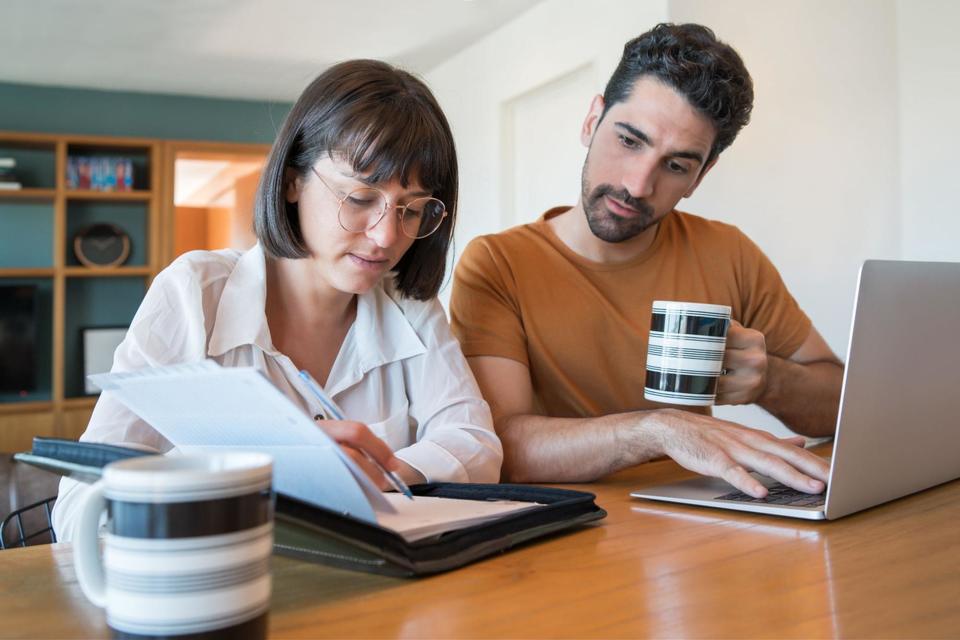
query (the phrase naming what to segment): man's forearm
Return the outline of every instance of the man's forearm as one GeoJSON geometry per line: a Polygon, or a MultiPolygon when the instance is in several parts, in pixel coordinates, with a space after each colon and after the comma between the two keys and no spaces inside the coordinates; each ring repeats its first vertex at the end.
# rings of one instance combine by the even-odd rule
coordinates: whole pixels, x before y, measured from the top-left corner
{"type": "Polygon", "coordinates": [[[795,432],[808,436],[825,436],[834,434],[839,404],[843,373],[842,365],[832,362],[818,362],[801,364],[773,356],[768,356],[767,387],[758,404],[781,420],[795,432]]]}
{"type": "Polygon", "coordinates": [[[498,421],[497,430],[504,446],[503,480],[514,482],[587,482],[662,455],[661,446],[656,431],[656,411],[617,414],[593,418],[554,418],[535,415],[515,415],[498,421]]]}

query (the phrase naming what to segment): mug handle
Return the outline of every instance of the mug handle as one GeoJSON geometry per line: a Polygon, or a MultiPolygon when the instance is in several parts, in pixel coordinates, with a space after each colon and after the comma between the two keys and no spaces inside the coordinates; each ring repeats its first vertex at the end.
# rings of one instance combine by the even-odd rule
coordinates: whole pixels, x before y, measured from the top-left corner
{"type": "Polygon", "coordinates": [[[75,570],[82,591],[93,604],[102,608],[106,606],[105,574],[101,557],[98,533],[100,518],[106,506],[104,495],[104,483],[101,479],[89,488],[80,509],[78,526],[73,544],[73,551],[75,570]]]}

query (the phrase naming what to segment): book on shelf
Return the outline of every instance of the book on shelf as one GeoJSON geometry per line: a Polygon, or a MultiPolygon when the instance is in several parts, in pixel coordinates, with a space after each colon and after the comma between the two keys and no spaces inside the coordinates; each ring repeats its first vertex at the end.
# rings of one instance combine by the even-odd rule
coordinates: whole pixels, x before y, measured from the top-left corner
{"type": "Polygon", "coordinates": [[[93,156],[70,156],[67,160],[67,187],[71,189],[105,191],[131,191],[133,187],[133,162],[131,158],[124,158],[93,156]]]}
{"type": "Polygon", "coordinates": [[[0,190],[17,190],[22,188],[22,185],[17,178],[14,170],[16,166],[16,162],[15,158],[7,157],[0,157],[0,190]]]}

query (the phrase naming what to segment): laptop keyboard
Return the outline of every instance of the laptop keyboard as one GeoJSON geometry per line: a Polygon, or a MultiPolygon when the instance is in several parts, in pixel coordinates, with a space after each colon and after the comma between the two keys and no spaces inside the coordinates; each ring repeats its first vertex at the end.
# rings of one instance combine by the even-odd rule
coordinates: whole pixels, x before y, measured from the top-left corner
{"type": "Polygon", "coordinates": [[[778,482],[768,487],[769,494],[764,498],[756,498],[740,491],[736,491],[714,498],[720,500],[769,504],[804,507],[815,507],[824,505],[826,497],[825,493],[811,494],[799,491],[778,482]]]}

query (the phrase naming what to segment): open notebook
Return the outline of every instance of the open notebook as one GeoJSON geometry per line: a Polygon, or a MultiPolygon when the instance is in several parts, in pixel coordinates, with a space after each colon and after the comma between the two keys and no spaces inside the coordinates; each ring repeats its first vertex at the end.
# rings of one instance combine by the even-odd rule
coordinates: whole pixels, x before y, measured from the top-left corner
{"type": "Polygon", "coordinates": [[[397,494],[384,494],[320,427],[255,368],[223,368],[211,360],[198,363],[90,376],[91,381],[123,403],[171,442],[179,452],[187,453],[214,449],[253,450],[269,453],[274,459],[274,490],[314,505],[391,529],[412,541],[503,517],[508,514],[540,507],[537,503],[502,500],[462,500],[447,498],[418,497],[411,501],[397,494]]]}

